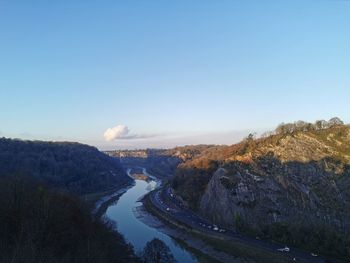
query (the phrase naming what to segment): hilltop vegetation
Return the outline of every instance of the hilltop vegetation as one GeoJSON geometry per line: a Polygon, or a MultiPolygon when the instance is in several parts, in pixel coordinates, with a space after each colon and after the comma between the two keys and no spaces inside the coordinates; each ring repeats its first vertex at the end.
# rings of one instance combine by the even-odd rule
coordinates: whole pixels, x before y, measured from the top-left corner
{"type": "Polygon", "coordinates": [[[28,175],[49,185],[56,188],[74,193],[79,195],[123,186],[127,184],[131,183],[131,179],[126,175],[118,159],[110,157],[93,147],[77,143],[60,142],[60,143],[36,141],[30,141],[14,140],[2,138],[0,141],[0,177],[15,174],[23,174],[28,175]]]}
{"type": "Polygon", "coordinates": [[[318,120],[314,123],[310,123],[299,120],[299,121],[292,123],[283,123],[278,126],[275,130],[275,134],[289,134],[300,131],[302,132],[313,131],[317,131],[331,128],[344,125],[344,122],[340,119],[337,117],[333,117],[335,118],[331,118],[329,121],[323,120],[318,120]]]}

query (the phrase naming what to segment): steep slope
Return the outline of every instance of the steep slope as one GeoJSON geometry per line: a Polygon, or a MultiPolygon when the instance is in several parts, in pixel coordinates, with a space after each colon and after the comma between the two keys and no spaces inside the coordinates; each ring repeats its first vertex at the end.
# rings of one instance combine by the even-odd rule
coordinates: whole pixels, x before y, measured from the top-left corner
{"type": "Polygon", "coordinates": [[[249,138],[239,144],[217,150],[213,149],[191,160],[179,165],[177,172],[172,184],[177,193],[190,207],[219,224],[297,245],[323,248],[329,252],[342,257],[350,256],[349,241],[345,241],[343,234],[350,232],[350,126],[337,125],[330,128],[317,130],[313,129],[272,135],[268,137],[255,140],[249,138]],[[336,247],[341,248],[339,252],[336,247]]]}
{"type": "Polygon", "coordinates": [[[35,141],[30,141],[14,140],[2,138],[0,141],[0,176],[19,174],[28,176],[47,183],[48,185],[77,194],[84,194],[124,186],[132,181],[125,173],[117,158],[112,158],[99,151],[93,147],[81,144],[64,142],[60,143],[35,141]]]}
{"type": "Polygon", "coordinates": [[[120,188],[132,183],[132,179],[126,175],[118,159],[110,157],[92,147],[76,143],[56,143],[50,142],[13,140],[2,138],[0,142],[0,226],[0,262],[122,262],[140,262],[134,254],[132,247],[126,243],[123,237],[118,233],[106,222],[91,216],[90,210],[82,200],[75,197],[80,195],[113,189],[120,188]]]}
{"type": "Polygon", "coordinates": [[[0,262],[5,263],[41,263],[83,263],[87,262],[106,263],[118,262],[123,263],[140,262],[135,255],[131,246],[127,244],[122,236],[113,230],[112,225],[91,216],[88,209],[79,199],[66,194],[53,191],[29,178],[9,177],[0,178],[0,262]]]}

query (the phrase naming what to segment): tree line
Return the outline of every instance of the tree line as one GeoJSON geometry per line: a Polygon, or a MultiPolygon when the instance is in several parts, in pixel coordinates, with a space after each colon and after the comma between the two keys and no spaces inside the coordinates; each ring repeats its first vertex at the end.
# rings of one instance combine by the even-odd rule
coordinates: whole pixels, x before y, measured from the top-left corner
{"type": "Polygon", "coordinates": [[[77,143],[59,142],[28,141],[0,138],[0,177],[18,173],[29,175],[38,180],[44,181],[54,187],[80,195],[100,191],[104,191],[113,187],[124,186],[132,181],[126,174],[118,159],[110,157],[93,147],[77,143]]]}
{"type": "Polygon", "coordinates": [[[265,133],[261,136],[263,137],[267,137],[273,135],[286,134],[290,134],[296,132],[302,132],[315,131],[322,130],[345,125],[343,121],[338,117],[334,117],[327,121],[325,120],[318,120],[313,123],[307,122],[301,120],[291,123],[282,123],[278,125],[274,131],[265,133]]]}

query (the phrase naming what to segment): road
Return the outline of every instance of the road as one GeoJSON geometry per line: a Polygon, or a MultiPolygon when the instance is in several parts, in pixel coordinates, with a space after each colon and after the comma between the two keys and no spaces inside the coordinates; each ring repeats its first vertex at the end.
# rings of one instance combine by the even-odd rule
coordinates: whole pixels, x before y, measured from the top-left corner
{"type": "Polygon", "coordinates": [[[332,260],[327,260],[319,256],[314,256],[307,252],[295,248],[289,247],[289,252],[284,251],[284,252],[278,250],[286,247],[280,244],[258,239],[243,235],[228,229],[225,229],[217,225],[215,225],[188,209],[184,207],[182,203],[178,200],[172,192],[170,187],[162,187],[150,193],[150,199],[153,205],[167,215],[167,216],[203,233],[242,243],[242,244],[258,248],[275,253],[283,253],[283,255],[291,260],[291,262],[310,262],[312,263],[337,262],[332,260]]]}

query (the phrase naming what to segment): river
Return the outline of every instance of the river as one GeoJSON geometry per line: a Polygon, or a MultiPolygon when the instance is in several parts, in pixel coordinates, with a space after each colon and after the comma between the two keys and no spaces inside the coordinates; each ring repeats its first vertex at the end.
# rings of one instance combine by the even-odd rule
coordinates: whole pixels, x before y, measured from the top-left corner
{"type": "Polygon", "coordinates": [[[138,200],[146,194],[156,188],[158,184],[154,179],[148,182],[141,180],[135,180],[135,185],[127,190],[120,198],[117,203],[110,205],[106,211],[106,217],[115,222],[116,222],[118,231],[123,235],[128,242],[132,244],[135,250],[136,254],[140,254],[144,248],[147,242],[151,241],[152,239],[157,238],[163,241],[168,246],[178,263],[185,263],[198,262],[194,256],[182,246],[181,246],[172,238],[156,229],[149,226],[137,219],[134,213],[135,208],[142,205],[138,200]]]}

